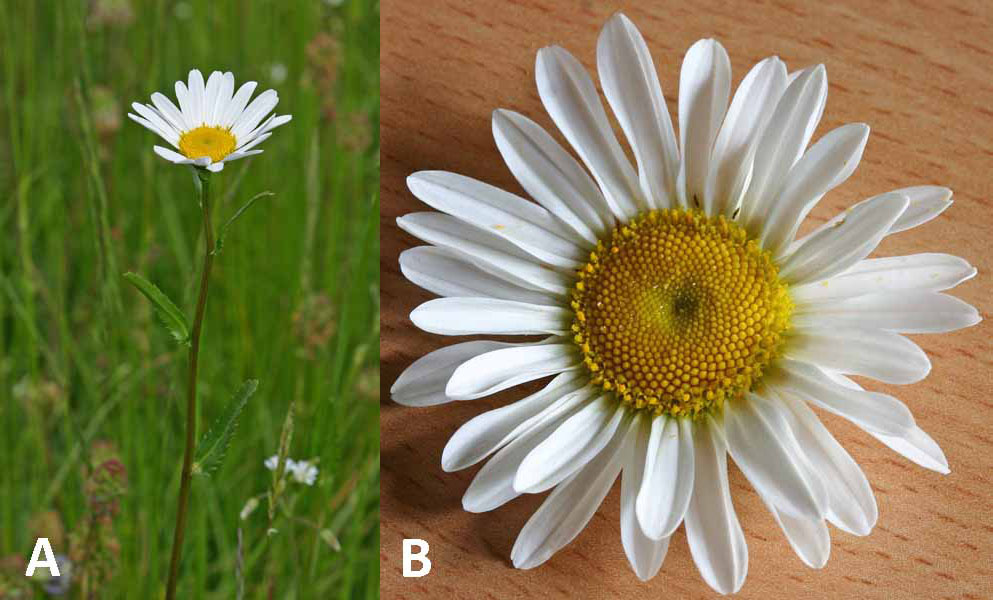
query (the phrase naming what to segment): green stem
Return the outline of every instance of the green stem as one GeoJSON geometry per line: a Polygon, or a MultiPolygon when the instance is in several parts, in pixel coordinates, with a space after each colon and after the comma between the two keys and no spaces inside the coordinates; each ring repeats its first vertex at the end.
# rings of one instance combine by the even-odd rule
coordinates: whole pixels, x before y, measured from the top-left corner
{"type": "Polygon", "coordinates": [[[210,211],[209,178],[210,172],[197,168],[195,174],[202,209],[205,244],[204,260],[195,315],[190,336],[185,451],[182,470],[175,529],[167,588],[166,600],[174,600],[175,596],[188,511],[188,504],[191,483],[196,431],[196,390],[200,335],[205,309],[213,257],[214,235],[210,211]]]}

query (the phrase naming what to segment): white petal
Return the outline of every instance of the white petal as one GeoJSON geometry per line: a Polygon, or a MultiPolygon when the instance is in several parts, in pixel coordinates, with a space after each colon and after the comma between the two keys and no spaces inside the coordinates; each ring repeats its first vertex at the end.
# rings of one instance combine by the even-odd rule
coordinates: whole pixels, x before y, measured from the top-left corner
{"type": "Polygon", "coordinates": [[[176,164],[194,164],[195,161],[184,156],[170,149],[155,145],[157,146],[153,146],[153,151],[161,157],[176,164]]]}
{"type": "Polygon", "coordinates": [[[626,460],[623,466],[620,515],[622,544],[630,564],[640,580],[647,581],[656,575],[664,560],[669,544],[669,537],[655,540],[647,536],[640,526],[636,511],[636,501],[643,484],[643,479],[646,468],[645,460],[648,438],[648,423],[639,416],[635,416],[626,435],[626,460]]]}
{"type": "Polygon", "coordinates": [[[786,352],[787,356],[844,373],[862,375],[887,383],[900,384],[916,383],[926,377],[930,370],[930,362],[925,353],[912,341],[898,334],[879,330],[848,328],[816,329],[798,329],[786,352]]]}
{"type": "Polygon", "coordinates": [[[244,154],[246,153],[273,135],[270,133],[266,133],[256,137],[249,142],[239,146],[238,151],[239,154],[244,154]]]}
{"type": "Polygon", "coordinates": [[[166,120],[167,119],[177,132],[183,132],[190,128],[186,122],[184,116],[168,97],[158,91],[151,95],[151,100],[153,104],[166,120]]]}
{"type": "Polygon", "coordinates": [[[213,124],[223,127],[222,123],[230,107],[234,92],[235,80],[232,72],[225,72],[222,77],[223,77],[215,106],[213,117],[213,124]]]}
{"type": "Polygon", "coordinates": [[[157,126],[146,119],[132,113],[128,113],[128,117],[154,133],[170,143],[175,147],[179,139],[174,134],[170,134],[166,131],[157,126]]]}
{"type": "Polygon", "coordinates": [[[190,98],[192,117],[192,123],[196,128],[204,124],[205,84],[201,72],[196,69],[194,69],[189,72],[188,85],[190,98]]]}
{"type": "Polygon", "coordinates": [[[223,161],[219,162],[213,163],[206,166],[207,170],[214,172],[220,172],[224,167],[224,162],[223,161]]]}
{"type": "Polygon", "coordinates": [[[688,50],[681,67],[678,104],[679,118],[680,155],[682,159],[679,176],[679,187],[683,195],[684,205],[701,208],[703,202],[712,149],[727,108],[730,91],[730,64],[727,53],[720,43],[712,39],[704,39],[696,42],[688,50]]]}
{"type": "Polygon", "coordinates": [[[650,436],[643,459],[646,465],[646,471],[637,499],[636,511],[641,527],[647,536],[653,539],[669,538],[682,522],[692,495],[694,474],[694,452],[691,420],[687,419],[670,419],[659,415],[652,420],[650,436]]]}
{"type": "Polygon", "coordinates": [[[781,397],[781,401],[792,415],[791,428],[813,472],[824,482],[828,496],[828,519],[839,528],[855,535],[867,535],[876,523],[878,511],[871,487],[860,467],[824,426],[811,409],[804,403],[788,397],[781,397]]]}
{"type": "MultiPolygon", "coordinates": [[[[908,198],[909,204],[906,210],[888,230],[887,235],[897,233],[917,226],[929,221],[937,216],[952,204],[952,191],[948,188],[936,186],[915,186],[895,190],[890,193],[903,195],[908,198]]],[[[856,207],[868,202],[874,201],[878,195],[860,202],[846,210],[814,229],[810,234],[793,242],[791,250],[803,243],[809,237],[821,231],[835,226],[842,220],[856,207]]]]}
{"type": "Polygon", "coordinates": [[[779,368],[787,375],[774,382],[775,389],[780,390],[788,397],[795,397],[814,404],[828,411],[848,419],[865,430],[890,435],[901,435],[914,426],[913,416],[905,405],[895,398],[881,393],[847,389],[833,381],[819,369],[812,365],[792,360],[784,359],[779,362],[779,368]]]}
{"type": "Polygon", "coordinates": [[[190,130],[196,128],[199,124],[196,119],[193,109],[192,97],[184,82],[178,80],[174,86],[178,103],[186,126],[184,130],[190,130]]]}
{"type": "Polygon", "coordinates": [[[519,430],[522,425],[543,412],[561,399],[585,385],[585,379],[579,374],[568,372],[557,376],[538,392],[505,406],[485,412],[463,424],[449,440],[442,454],[442,468],[449,472],[464,469],[477,463],[515,439],[524,432],[519,430]]]}
{"type": "Polygon", "coordinates": [[[844,271],[872,252],[890,227],[905,209],[908,203],[906,197],[896,194],[885,194],[852,210],[849,216],[837,226],[809,238],[782,263],[780,277],[791,283],[802,283],[825,279],[844,271]]]}
{"type": "Polygon", "coordinates": [[[492,117],[493,134],[503,159],[517,180],[532,198],[588,242],[594,243],[610,229],[613,218],[599,189],[584,169],[541,127],[529,119],[513,111],[495,110],[492,117]]]}
{"type": "Polygon", "coordinates": [[[395,402],[408,406],[429,406],[453,401],[444,394],[446,384],[458,366],[477,356],[498,349],[516,346],[514,344],[485,340],[479,340],[450,345],[431,352],[418,359],[403,371],[391,387],[391,396],[395,402]]]}
{"type": "Polygon", "coordinates": [[[442,171],[422,171],[409,176],[407,182],[408,188],[418,199],[439,211],[444,212],[505,239],[544,263],[568,269],[577,269],[582,265],[586,252],[576,243],[580,239],[562,225],[544,208],[503,190],[467,177],[442,171]]]}
{"type": "Polygon", "coordinates": [[[274,112],[267,117],[256,127],[250,132],[245,134],[236,140],[237,148],[242,148],[255,140],[261,133],[266,131],[269,129],[269,125],[278,117],[274,112]]]}
{"type": "Polygon", "coordinates": [[[522,301],[534,304],[550,304],[555,302],[553,296],[521,287],[491,274],[474,265],[456,251],[432,246],[420,246],[403,251],[399,258],[401,271],[407,279],[422,288],[444,297],[483,297],[522,301]]]}
{"type": "Polygon", "coordinates": [[[890,234],[896,233],[916,227],[931,220],[940,214],[952,204],[952,190],[944,187],[926,185],[904,188],[894,191],[908,197],[910,203],[907,209],[893,225],[890,230],[890,234]]]}
{"type": "Polygon", "coordinates": [[[792,516],[767,502],[766,505],[786,536],[792,548],[804,563],[811,568],[819,569],[825,566],[830,554],[830,534],[823,519],[812,519],[792,516]]]}
{"type": "Polygon", "coordinates": [[[726,116],[714,144],[704,197],[704,209],[708,214],[733,216],[749,181],[758,140],[786,87],[786,65],[777,57],[770,57],[756,64],[741,82],[732,100],[726,116]]]}
{"type": "Polygon", "coordinates": [[[521,493],[539,493],[552,488],[580,469],[597,455],[611,440],[627,413],[627,409],[610,397],[603,396],[589,403],[567,420],[527,456],[521,464],[514,481],[514,489],[521,493]]]}
{"type": "Polygon", "coordinates": [[[828,90],[826,72],[822,64],[797,73],[785,90],[757,143],[751,178],[743,199],[738,219],[754,235],[761,233],[761,225],[780,192],[790,170],[803,153],[820,118],[825,104],[828,90]]]}
{"type": "Polygon", "coordinates": [[[587,388],[575,391],[560,398],[551,406],[518,426],[500,442],[501,448],[480,470],[474,478],[463,497],[463,507],[467,512],[478,513],[495,509],[520,495],[514,488],[513,483],[521,463],[527,455],[563,423],[589,401],[593,390],[587,388]]]}
{"type": "Polygon", "coordinates": [[[238,151],[228,155],[224,157],[224,158],[219,164],[223,165],[224,163],[233,161],[263,153],[263,150],[250,150],[248,151],[238,151]]]}
{"type": "Polygon", "coordinates": [[[826,302],[880,292],[940,291],[952,288],[975,276],[977,270],[964,259],[949,254],[931,253],[920,253],[911,255],[861,260],[846,271],[830,279],[791,287],[791,294],[795,301],[803,303],[826,302]]]}
{"type": "Polygon", "coordinates": [[[926,432],[915,426],[910,430],[899,436],[890,436],[872,432],[868,432],[874,437],[896,452],[922,467],[944,474],[950,473],[947,460],[940,447],[926,432]]]}
{"type": "Polygon", "coordinates": [[[574,343],[568,341],[564,343],[554,343],[501,349],[474,358],[461,365],[455,372],[445,388],[446,395],[457,400],[469,400],[491,395],[508,388],[548,376],[579,368],[583,364],[574,343]]]}
{"type": "Polygon", "coordinates": [[[482,298],[440,298],[423,303],[412,311],[409,318],[419,328],[425,331],[442,335],[472,335],[476,334],[509,335],[564,334],[569,330],[570,310],[557,306],[544,306],[512,301],[482,298]]]}
{"type": "Polygon", "coordinates": [[[516,568],[527,569],[536,567],[548,560],[553,554],[573,540],[582,530],[593,516],[614,482],[625,458],[624,445],[626,429],[619,429],[608,445],[583,469],[557,487],[546,499],[525,525],[518,536],[511,553],[512,562],[516,568]]]}
{"type": "Polygon", "coordinates": [[[258,83],[252,80],[241,85],[229,103],[222,118],[218,124],[221,126],[230,128],[238,118],[240,118],[254,91],[258,83]]]}
{"type": "MultiPolygon", "coordinates": [[[[938,444],[923,430],[916,426],[898,436],[891,436],[872,432],[868,433],[901,455],[922,467],[944,474],[950,473],[947,460],[938,444]]],[[[831,371],[825,371],[826,375],[834,381],[847,388],[857,390],[863,389],[859,384],[839,373],[831,371]]]]}
{"type": "Polygon", "coordinates": [[[254,129],[275,107],[278,103],[278,95],[274,90],[269,89],[258,95],[247,107],[235,121],[231,127],[231,132],[236,139],[240,139],[254,129]]]}
{"type": "Polygon", "coordinates": [[[539,50],[536,61],[536,78],[539,95],[546,110],[595,178],[612,212],[620,218],[631,218],[644,204],[635,173],[614,134],[590,76],[573,56],[560,47],[547,47],[539,50]]]}
{"type": "Polygon", "coordinates": [[[292,115],[277,115],[273,114],[270,117],[242,139],[237,140],[241,148],[257,139],[260,136],[267,133],[284,124],[292,121],[292,115]]]}
{"type": "Polygon", "coordinates": [[[694,491],[685,517],[686,535],[692,557],[704,580],[718,593],[727,594],[736,592],[741,589],[748,569],[748,553],[743,533],[732,503],[727,476],[726,447],[718,429],[719,425],[709,416],[696,426],[693,434],[695,459],[694,491]]]}
{"type": "Polygon", "coordinates": [[[825,194],[849,178],[860,162],[869,134],[869,127],[861,122],[842,126],[827,133],[809,149],[790,171],[782,190],[770,209],[762,226],[761,240],[764,247],[777,255],[792,242],[801,223],[808,213],[825,194]]]}
{"type": "Polygon", "coordinates": [[[644,39],[633,23],[625,15],[618,13],[609,20],[602,29],[597,46],[597,63],[600,81],[605,95],[625,134],[637,161],[641,190],[650,208],[668,208],[676,205],[676,182],[679,166],[679,156],[672,124],[654,64],[644,39]]]}
{"type": "Polygon", "coordinates": [[[793,326],[826,328],[840,326],[881,329],[903,333],[936,333],[952,331],[977,324],[981,319],[977,310],[960,299],[940,293],[903,291],[899,292],[869,294],[812,307],[793,316],[793,326]]]}
{"type": "Polygon", "coordinates": [[[221,86],[224,78],[222,73],[218,71],[213,71],[207,79],[204,95],[204,123],[211,125],[215,124],[214,113],[221,86]]]}
{"type": "Polygon", "coordinates": [[[827,495],[821,482],[808,478],[800,461],[801,451],[791,431],[783,410],[777,402],[764,400],[749,392],[744,398],[727,402],[725,406],[725,427],[728,449],[735,462],[760,494],[784,513],[801,519],[818,520],[823,519],[827,509],[827,495]]]}
{"type": "Polygon", "coordinates": [[[150,106],[135,102],[131,106],[138,114],[151,123],[157,128],[162,136],[175,146],[178,146],[179,133],[157,110],[150,106]]]}
{"type": "Polygon", "coordinates": [[[556,271],[540,266],[532,257],[505,240],[453,217],[434,212],[408,214],[398,218],[397,223],[401,229],[428,243],[452,249],[464,255],[475,264],[492,274],[528,288],[565,297],[572,285],[570,278],[556,271]]]}

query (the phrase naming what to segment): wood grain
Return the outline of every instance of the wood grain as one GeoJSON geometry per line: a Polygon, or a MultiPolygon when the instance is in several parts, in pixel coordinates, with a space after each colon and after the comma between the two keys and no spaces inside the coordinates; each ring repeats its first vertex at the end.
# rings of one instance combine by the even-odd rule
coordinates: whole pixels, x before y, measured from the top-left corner
{"type": "MultiPolygon", "coordinates": [[[[554,131],[537,98],[534,82],[534,53],[545,44],[561,44],[592,69],[600,26],[620,5],[549,1],[479,2],[385,0],[382,4],[381,99],[382,177],[382,523],[381,576],[382,598],[639,598],[712,596],[693,565],[682,531],[676,533],[659,576],[641,584],[628,567],[619,539],[617,485],[581,536],[541,568],[523,572],[510,567],[509,554],[517,532],[542,499],[525,497],[486,515],[462,512],[460,499],[476,469],[448,475],[439,468],[444,442],[466,419],[522,395],[522,390],[491,399],[420,409],[401,408],[388,402],[388,386],[411,360],[453,340],[418,332],[406,315],[430,296],[400,277],[397,254],[417,242],[396,228],[395,217],[425,208],[405,189],[404,177],[418,169],[450,169],[523,194],[501,161],[491,137],[490,114],[497,106],[518,110],[554,131]],[[429,540],[434,571],[422,579],[401,579],[400,550],[404,536],[429,540]]],[[[810,221],[820,222],[861,198],[906,185],[937,183],[954,188],[956,203],[936,222],[885,240],[877,256],[939,250],[963,256],[978,267],[980,275],[954,292],[988,317],[990,313],[993,145],[993,3],[922,1],[866,3],[857,1],[752,3],[706,0],[690,3],[641,3],[625,9],[649,42],[673,116],[681,58],[693,40],[710,36],[721,39],[731,57],[734,86],[755,61],[776,53],[792,68],[824,62],[831,82],[827,107],[815,138],[845,122],[864,121],[874,128],[857,174],[817,206],[810,221]]],[[[863,467],[876,493],[881,517],[871,536],[860,538],[832,529],[832,558],[823,570],[810,570],[799,561],[739,470],[730,468],[734,500],[749,545],[750,567],[742,598],[993,598],[993,517],[990,500],[993,468],[993,350],[989,320],[971,329],[946,335],[914,337],[933,359],[933,371],[924,382],[898,389],[874,384],[873,388],[898,395],[945,450],[953,473],[946,477],[918,468],[840,419],[824,416],[827,424],[863,467]]]]}

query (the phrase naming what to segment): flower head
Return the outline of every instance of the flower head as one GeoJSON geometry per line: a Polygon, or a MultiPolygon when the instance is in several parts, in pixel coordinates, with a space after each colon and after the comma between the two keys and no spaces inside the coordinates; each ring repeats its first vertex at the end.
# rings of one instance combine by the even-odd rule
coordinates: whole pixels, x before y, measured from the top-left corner
{"type": "Polygon", "coordinates": [[[266,90],[248,103],[258,83],[249,81],[235,91],[235,82],[232,73],[213,72],[205,82],[199,70],[190,71],[187,85],[180,81],[176,82],[175,87],[179,108],[164,94],[157,92],[151,95],[152,104],[133,103],[132,107],[137,114],[128,113],[129,117],[166,140],[175,150],[159,146],[152,147],[157,155],[176,164],[189,164],[216,172],[223,169],[224,163],[263,152],[254,148],[269,137],[273,129],[290,121],[291,115],[269,115],[279,101],[275,90],[266,90]]]}
{"type": "Polygon", "coordinates": [[[522,343],[476,340],[447,346],[416,361],[394,383],[391,396],[402,405],[423,406],[479,398],[528,382],[553,377],[539,392],[473,418],[455,433],[442,454],[442,468],[451,472],[490,459],[471,482],[462,503],[471,512],[489,511],[524,493],[552,492],[520,532],[511,554],[514,566],[527,569],[542,564],[579,534],[621,474],[621,541],[632,567],[641,580],[658,573],[675,530],[683,525],[693,559],[706,583],[723,594],[738,591],[745,581],[749,556],[727,479],[727,454],[739,465],[802,560],[815,569],[825,565],[831,547],[827,523],[855,535],[868,535],[877,520],[877,504],[862,470],[822,424],[812,407],[842,416],[920,466],[947,474],[946,457],[897,398],[861,389],[848,374],[899,385],[921,381],[931,369],[927,355],[903,334],[947,332],[979,322],[975,308],[943,292],[976,275],[967,261],[942,253],[868,259],[883,237],[928,222],[950,205],[951,191],[935,186],[908,187],[869,198],[801,238],[799,225],[821,197],[850,177],[860,160],[870,130],[863,124],[844,124],[807,147],[823,111],[828,88],[823,65],[788,73],[785,62],[774,56],[755,64],[731,96],[729,58],[718,41],[700,40],[687,51],[680,74],[677,139],[646,42],[630,20],[618,14],[604,26],[596,52],[601,86],[637,162],[632,166],[617,139],[591,78],[575,58],[559,46],[540,49],[535,70],[541,103],[581,161],[577,161],[537,124],[520,114],[499,109],[492,114],[495,141],[509,169],[535,202],[448,171],[414,173],[407,181],[412,194],[436,210],[400,216],[399,227],[430,245],[405,250],[399,259],[404,276],[441,297],[416,307],[410,318],[417,327],[440,335],[540,335],[522,343]]]}

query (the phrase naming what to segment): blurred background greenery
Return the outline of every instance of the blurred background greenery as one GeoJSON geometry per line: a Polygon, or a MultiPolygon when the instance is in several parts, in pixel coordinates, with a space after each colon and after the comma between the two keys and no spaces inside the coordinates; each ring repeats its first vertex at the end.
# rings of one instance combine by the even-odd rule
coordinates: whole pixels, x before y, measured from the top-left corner
{"type": "Polygon", "coordinates": [[[294,117],[261,146],[265,153],[230,165],[212,181],[218,223],[258,191],[273,190],[234,225],[215,264],[200,361],[200,431],[215,419],[243,379],[261,381],[219,472],[194,481],[179,597],[190,598],[378,598],[379,549],[378,324],[379,19],[377,2],[326,1],[3,0],[0,12],[0,597],[161,598],[168,566],[183,445],[185,354],[158,325],[149,304],[121,277],[126,270],[144,274],[190,313],[203,247],[191,173],[152,154],[159,138],[126,118],[131,101],[146,102],[154,90],[174,97],[173,84],[191,69],[233,71],[238,84],[250,79],[279,92],[278,113],[294,117]],[[297,408],[290,457],[319,460],[319,476],[314,487],[291,481],[270,535],[265,494],[273,477],[262,462],[275,452],[290,402],[297,408]],[[72,569],[71,582],[25,582],[24,568],[37,536],[47,536],[72,569]]]}

